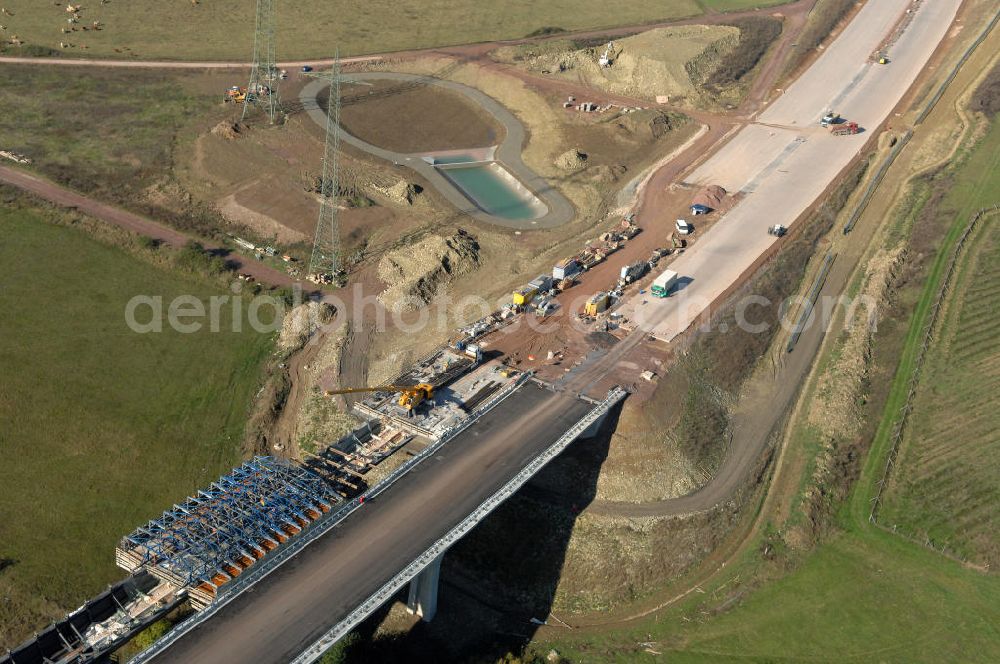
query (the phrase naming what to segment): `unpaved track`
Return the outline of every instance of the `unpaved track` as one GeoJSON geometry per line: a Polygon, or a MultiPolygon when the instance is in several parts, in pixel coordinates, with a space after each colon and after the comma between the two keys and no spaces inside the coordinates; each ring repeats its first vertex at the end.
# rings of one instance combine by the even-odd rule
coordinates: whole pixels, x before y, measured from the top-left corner
{"type": "MultiPolygon", "coordinates": [[[[88,215],[132,232],[155,239],[172,246],[181,247],[195,238],[146,218],[111,205],[100,202],[34,175],[5,166],[0,166],[0,182],[19,188],[57,205],[78,210],[88,215]]],[[[222,247],[205,244],[207,250],[226,251],[225,259],[234,265],[237,271],[251,275],[260,282],[277,286],[290,286],[294,284],[303,284],[288,275],[261,262],[232,253],[222,247]]]]}
{"type": "MultiPolygon", "coordinates": [[[[586,39],[600,37],[618,37],[656,28],[680,25],[706,25],[724,23],[737,18],[754,15],[779,13],[787,17],[805,17],[816,0],[799,0],[788,4],[767,8],[764,12],[750,10],[727,13],[708,12],[704,15],[684,19],[612,28],[560,33],[556,35],[486,42],[448,47],[430,47],[422,49],[345,57],[340,59],[341,65],[390,59],[396,60],[421,58],[436,51],[460,57],[479,57],[500,46],[535,43],[553,39],[586,39]]],[[[1,56],[0,63],[65,66],[84,66],[130,68],[201,69],[219,69],[250,68],[249,62],[221,61],[125,60],[89,58],[62,58],[1,56]]],[[[304,65],[321,66],[334,64],[332,57],[280,62],[276,66],[284,68],[297,68],[304,65]]]]}

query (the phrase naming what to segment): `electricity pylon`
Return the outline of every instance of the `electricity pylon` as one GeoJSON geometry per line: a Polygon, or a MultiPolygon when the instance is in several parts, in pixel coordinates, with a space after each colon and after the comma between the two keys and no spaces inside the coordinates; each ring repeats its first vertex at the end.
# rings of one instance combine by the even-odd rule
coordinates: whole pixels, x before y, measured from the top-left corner
{"type": "Polygon", "coordinates": [[[340,235],[337,199],[339,189],[338,166],[340,111],[340,67],[338,54],[331,70],[330,89],[327,112],[325,148],[320,186],[321,204],[314,240],[314,244],[309,266],[310,277],[320,283],[337,283],[343,279],[342,266],[340,262],[340,235]]]}
{"type": "Polygon", "coordinates": [[[261,109],[273,124],[280,110],[278,88],[279,74],[276,64],[275,46],[276,0],[257,0],[255,26],[253,63],[241,120],[245,119],[251,105],[261,109]]]}

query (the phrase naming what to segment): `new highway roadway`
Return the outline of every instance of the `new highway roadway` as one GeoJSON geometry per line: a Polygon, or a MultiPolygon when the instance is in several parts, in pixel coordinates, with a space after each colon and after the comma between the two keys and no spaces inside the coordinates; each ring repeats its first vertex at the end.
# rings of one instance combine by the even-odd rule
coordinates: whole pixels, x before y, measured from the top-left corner
{"type": "Polygon", "coordinates": [[[739,131],[732,140],[685,179],[694,187],[717,183],[743,199],[699,239],[696,250],[683,255],[668,266],[682,277],[683,286],[675,296],[661,301],[638,296],[619,310],[624,316],[666,342],[683,332],[732,285],[738,282],[778,240],[766,233],[773,223],[791,227],[850,163],[857,156],[914,83],[953,22],[962,0],[872,0],[867,3],[818,60],[751,124],[739,131]],[[818,122],[830,108],[868,130],[856,135],[834,136],[818,122]],[[876,64],[871,55],[886,47],[891,61],[889,65],[876,64]]]}
{"type": "Polygon", "coordinates": [[[157,664],[229,664],[235,662],[284,664],[297,656],[477,508],[590,410],[591,404],[561,392],[552,392],[530,381],[477,422],[345,520],[186,635],[151,661],[157,664]]]}

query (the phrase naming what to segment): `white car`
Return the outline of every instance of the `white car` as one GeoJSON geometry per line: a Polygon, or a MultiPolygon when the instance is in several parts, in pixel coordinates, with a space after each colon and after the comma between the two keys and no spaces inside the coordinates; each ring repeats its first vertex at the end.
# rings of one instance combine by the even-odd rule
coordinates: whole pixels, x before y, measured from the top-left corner
{"type": "Polygon", "coordinates": [[[676,219],[675,225],[677,232],[682,235],[686,235],[692,233],[693,227],[686,220],[680,219],[676,219]]]}

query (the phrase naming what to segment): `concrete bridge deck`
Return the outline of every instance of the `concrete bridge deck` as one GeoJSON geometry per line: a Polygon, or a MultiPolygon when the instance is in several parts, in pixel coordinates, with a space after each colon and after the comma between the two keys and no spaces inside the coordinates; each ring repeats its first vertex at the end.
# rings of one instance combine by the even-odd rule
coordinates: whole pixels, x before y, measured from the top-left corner
{"type": "Polygon", "coordinates": [[[227,664],[231,662],[284,663],[294,659],[488,499],[595,407],[569,394],[551,391],[529,381],[437,452],[286,563],[148,661],[158,664],[173,662],[188,664],[227,664]]]}

